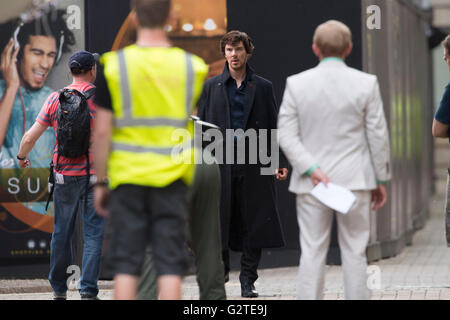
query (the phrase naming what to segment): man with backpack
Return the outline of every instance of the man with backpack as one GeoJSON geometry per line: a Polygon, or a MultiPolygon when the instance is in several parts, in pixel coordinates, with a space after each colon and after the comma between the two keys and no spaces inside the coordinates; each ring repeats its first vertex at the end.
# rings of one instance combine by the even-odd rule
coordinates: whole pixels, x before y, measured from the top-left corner
{"type": "Polygon", "coordinates": [[[50,267],[49,280],[54,292],[54,300],[66,300],[67,279],[72,273],[67,268],[72,264],[71,243],[78,208],[81,203],[83,237],[84,243],[81,276],[79,284],[79,290],[82,300],[97,300],[98,288],[97,283],[99,274],[105,221],[95,213],[93,202],[93,187],[90,183],[90,177],[94,175],[90,146],[90,137],[95,116],[95,108],[91,100],[95,90],[93,83],[96,78],[96,55],[86,51],[78,51],[69,58],[69,66],[73,81],[71,85],[50,95],[41,110],[33,126],[27,131],[22,139],[17,157],[21,169],[29,166],[30,162],[27,158],[35,143],[48,127],[52,127],[57,135],[52,162],[50,183],[54,178],[54,229],[51,242],[50,267]]]}

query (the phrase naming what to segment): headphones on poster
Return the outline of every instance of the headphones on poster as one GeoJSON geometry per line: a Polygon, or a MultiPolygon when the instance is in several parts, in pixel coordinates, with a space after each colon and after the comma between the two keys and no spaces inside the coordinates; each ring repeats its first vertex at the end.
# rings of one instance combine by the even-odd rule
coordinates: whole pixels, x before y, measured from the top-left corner
{"type": "MultiPolygon", "coordinates": [[[[14,49],[18,49],[17,48],[20,44],[18,40],[18,36],[22,27],[23,27],[25,23],[22,19],[13,33],[14,47],[14,49]]],[[[62,55],[62,51],[64,43],[65,37],[64,38],[64,33],[65,32],[61,31],[59,46],[56,59],[55,60],[55,64],[58,64],[60,60],[62,55]]]]}
{"type": "MultiPolygon", "coordinates": [[[[17,27],[15,29],[12,36],[14,40],[14,49],[16,49],[20,44],[18,40],[18,36],[22,27],[27,23],[40,20],[46,33],[46,35],[53,36],[56,40],[56,35],[53,35],[50,31],[49,22],[47,17],[52,13],[54,13],[55,8],[53,4],[44,0],[34,0],[27,9],[26,11],[19,15],[17,27]]],[[[65,39],[63,30],[61,30],[59,42],[59,46],[56,58],[54,64],[58,64],[61,58],[65,39]]]]}

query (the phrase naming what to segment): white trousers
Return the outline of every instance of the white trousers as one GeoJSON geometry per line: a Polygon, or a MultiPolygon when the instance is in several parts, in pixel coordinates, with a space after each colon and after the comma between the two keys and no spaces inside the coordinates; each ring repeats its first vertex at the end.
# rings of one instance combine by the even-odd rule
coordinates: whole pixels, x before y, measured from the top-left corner
{"type": "Polygon", "coordinates": [[[361,300],[370,299],[371,293],[367,285],[367,266],[366,249],[369,241],[370,231],[370,213],[371,195],[370,191],[353,191],[358,201],[346,215],[336,213],[308,194],[297,195],[297,216],[300,232],[301,255],[300,260],[297,293],[297,298],[303,300],[312,300],[323,299],[324,290],[326,258],[330,242],[333,214],[337,214],[338,236],[344,279],[345,298],[351,300],[361,300]]]}

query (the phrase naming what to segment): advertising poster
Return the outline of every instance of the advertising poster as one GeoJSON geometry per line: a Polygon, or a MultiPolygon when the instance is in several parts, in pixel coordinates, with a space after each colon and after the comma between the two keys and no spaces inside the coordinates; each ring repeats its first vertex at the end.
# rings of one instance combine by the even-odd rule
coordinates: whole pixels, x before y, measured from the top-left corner
{"type": "Polygon", "coordinates": [[[53,202],[46,211],[46,204],[49,194],[48,178],[51,158],[54,151],[55,139],[53,128],[49,128],[37,142],[29,156],[31,167],[24,169],[20,169],[16,158],[23,135],[34,123],[47,97],[53,92],[71,83],[71,78],[68,73],[67,62],[71,54],[85,47],[84,36],[84,0],[32,1],[17,0],[7,11],[0,14],[0,43],[1,59],[0,82],[0,264],[20,262],[48,258],[50,251],[50,241],[53,228],[53,202]]]}

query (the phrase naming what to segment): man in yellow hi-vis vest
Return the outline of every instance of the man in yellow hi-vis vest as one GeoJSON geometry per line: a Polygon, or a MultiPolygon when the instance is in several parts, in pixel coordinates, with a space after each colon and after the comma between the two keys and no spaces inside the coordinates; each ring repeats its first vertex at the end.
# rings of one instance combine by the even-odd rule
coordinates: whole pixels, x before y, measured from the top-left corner
{"type": "MultiPolygon", "coordinates": [[[[170,45],[164,30],[170,12],[170,0],[133,0],[134,10],[132,19],[137,25],[137,43],[118,51],[106,53],[101,59],[102,68],[96,83],[97,93],[95,101],[98,106],[96,118],[96,130],[94,134],[96,171],[98,180],[95,192],[95,199],[99,214],[106,216],[110,213],[103,207],[109,192],[103,180],[108,166],[109,187],[113,190],[109,204],[112,230],[109,251],[114,269],[115,299],[134,299],[145,252],[145,247],[151,242],[158,279],[159,299],[180,299],[182,276],[185,272],[186,262],[184,247],[185,238],[186,198],[187,187],[192,183],[194,171],[193,161],[174,161],[173,154],[180,142],[173,139],[174,133],[183,128],[193,139],[193,124],[188,118],[201,92],[202,84],[208,69],[202,59],[170,45]]],[[[194,156],[190,149],[191,141],[182,141],[187,144],[181,148],[181,155],[194,156]]]]}

